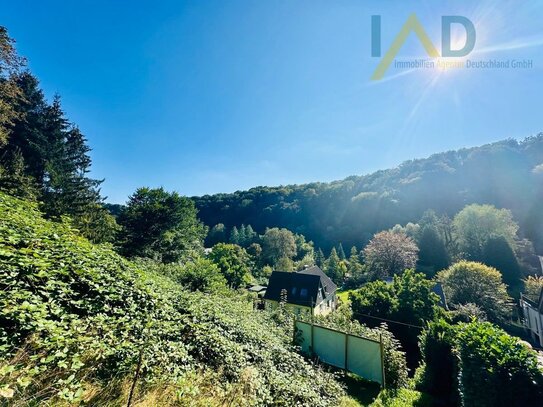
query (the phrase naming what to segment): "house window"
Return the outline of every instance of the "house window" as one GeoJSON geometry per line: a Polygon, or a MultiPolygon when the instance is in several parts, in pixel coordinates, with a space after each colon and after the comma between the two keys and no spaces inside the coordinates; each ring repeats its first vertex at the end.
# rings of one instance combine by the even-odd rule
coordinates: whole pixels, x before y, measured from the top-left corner
{"type": "Polygon", "coordinates": [[[297,287],[292,287],[292,288],[291,292],[293,296],[295,296],[297,291],[297,287]]]}
{"type": "Polygon", "coordinates": [[[300,291],[300,296],[304,298],[307,297],[308,293],[306,288],[302,288],[300,291]]]}

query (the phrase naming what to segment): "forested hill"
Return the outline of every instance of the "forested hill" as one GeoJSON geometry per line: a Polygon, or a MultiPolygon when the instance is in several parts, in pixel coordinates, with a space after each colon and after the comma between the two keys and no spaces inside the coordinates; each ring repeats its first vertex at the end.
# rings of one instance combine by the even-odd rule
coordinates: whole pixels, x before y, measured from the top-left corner
{"type": "Polygon", "coordinates": [[[543,253],[543,133],[519,141],[510,139],[478,147],[435,154],[428,158],[408,161],[396,168],[385,170],[362,176],[352,176],[340,181],[275,187],[258,187],[229,194],[207,195],[193,198],[199,210],[199,218],[210,227],[222,223],[228,228],[249,224],[258,232],[262,233],[266,227],[285,227],[295,232],[303,234],[317,245],[325,249],[340,242],[346,247],[365,244],[375,232],[400,224],[417,221],[426,210],[433,209],[439,214],[452,216],[469,203],[489,203],[497,207],[511,209],[521,228],[520,233],[534,242],[538,251],[543,253]]]}

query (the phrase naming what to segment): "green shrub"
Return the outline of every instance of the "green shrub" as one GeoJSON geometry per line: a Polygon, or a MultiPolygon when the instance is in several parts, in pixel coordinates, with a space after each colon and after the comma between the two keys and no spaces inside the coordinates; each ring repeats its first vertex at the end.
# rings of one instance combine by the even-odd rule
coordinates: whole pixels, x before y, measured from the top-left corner
{"type": "Polygon", "coordinates": [[[437,278],[443,285],[445,294],[449,302],[452,306],[459,305],[474,304],[484,311],[488,320],[495,323],[502,322],[510,315],[511,307],[511,299],[507,293],[507,287],[502,281],[502,275],[498,270],[480,263],[468,261],[459,261],[447,269],[438,273],[437,278]]]}
{"type": "Polygon", "coordinates": [[[337,403],[344,393],[334,376],[320,370],[296,353],[290,333],[276,325],[268,315],[252,311],[252,304],[241,297],[194,293],[149,268],[146,272],[119,256],[108,246],[92,245],[73,229],[67,220],[60,223],[44,220],[35,205],[0,194],[0,379],[0,395],[9,397],[19,405],[47,403],[58,406],[60,399],[76,404],[84,398],[90,385],[106,387],[110,383],[125,378],[131,381],[137,360],[142,357],[141,383],[150,386],[154,383],[181,386],[189,376],[212,370],[216,372],[216,388],[232,389],[242,382],[242,398],[247,405],[306,405],[325,406],[337,403]]]}
{"type": "Polygon", "coordinates": [[[536,352],[529,348],[517,338],[509,335],[503,330],[488,322],[473,322],[451,325],[441,320],[430,324],[421,337],[421,348],[424,358],[424,364],[417,372],[416,377],[418,389],[430,393],[446,405],[483,406],[520,406],[539,405],[543,394],[543,373],[538,367],[536,352]]]}
{"type": "Polygon", "coordinates": [[[453,406],[458,404],[458,386],[457,379],[458,371],[457,360],[454,349],[456,337],[455,328],[442,319],[430,323],[420,336],[420,347],[423,358],[423,362],[417,371],[417,388],[422,391],[436,396],[445,401],[447,405],[453,406]]]}
{"type": "Polygon", "coordinates": [[[538,368],[537,355],[517,338],[511,336],[501,329],[489,323],[472,322],[468,324],[463,324],[459,327],[457,342],[460,358],[460,391],[463,405],[470,406],[526,406],[539,405],[543,397],[543,372],[538,368]]]}
{"type": "Polygon", "coordinates": [[[401,389],[397,391],[386,390],[381,392],[375,401],[369,406],[372,407],[423,407],[434,405],[430,397],[427,395],[418,391],[409,389],[401,389]]]}
{"type": "Polygon", "coordinates": [[[197,256],[196,258],[182,265],[175,263],[164,264],[151,259],[139,258],[135,260],[136,266],[143,270],[152,271],[167,277],[178,283],[189,291],[199,291],[209,293],[224,293],[228,292],[225,279],[220,270],[212,261],[197,256]]]}

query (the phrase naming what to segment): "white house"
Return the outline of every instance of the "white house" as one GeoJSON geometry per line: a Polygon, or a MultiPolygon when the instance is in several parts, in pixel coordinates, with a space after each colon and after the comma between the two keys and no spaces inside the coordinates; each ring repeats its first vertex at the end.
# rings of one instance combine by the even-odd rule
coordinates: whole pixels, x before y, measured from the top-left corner
{"type": "Polygon", "coordinates": [[[524,325],[530,332],[533,341],[537,343],[539,347],[543,347],[543,289],[540,293],[538,301],[535,302],[527,298],[523,295],[521,295],[520,304],[524,318],[524,325]]]}
{"type": "Polygon", "coordinates": [[[286,272],[274,271],[270,277],[269,282],[264,298],[267,309],[273,309],[277,307],[282,300],[284,300],[286,308],[290,309],[297,315],[304,313],[316,315],[325,315],[336,309],[338,303],[336,293],[337,287],[327,275],[318,266],[312,266],[301,271],[295,272],[286,272]]]}

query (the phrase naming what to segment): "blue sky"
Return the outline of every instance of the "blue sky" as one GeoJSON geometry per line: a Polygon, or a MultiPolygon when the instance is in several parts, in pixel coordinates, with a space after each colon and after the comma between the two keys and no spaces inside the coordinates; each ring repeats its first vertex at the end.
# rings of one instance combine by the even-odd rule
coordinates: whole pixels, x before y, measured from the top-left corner
{"type": "MultiPolygon", "coordinates": [[[[508,137],[521,138],[543,131],[541,100],[543,93],[543,2],[493,1],[489,2],[455,1],[221,1],[25,1],[3,3],[0,24],[6,26],[49,97],[59,92],[68,117],[82,129],[92,147],[93,177],[106,178],[102,190],[110,202],[122,202],[139,186],[162,186],[189,196],[233,191],[259,185],[274,185],[333,180],[395,166],[407,159],[424,157],[436,152],[487,143],[508,137]],[[474,50],[467,59],[533,60],[532,69],[412,70],[390,68],[382,81],[369,81],[380,59],[370,57],[371,14],[382,15],[382,46],[384,54],[409,15],[415,12],[434,44],[440,49],[442,15],[463,15],[473,21],[478,36],[474,50]]],[[[396,58],[426,58],[422,45],[412,33],[396,58]]],[[[461,33],[456,26],[453,36],[461,33]]]]}

